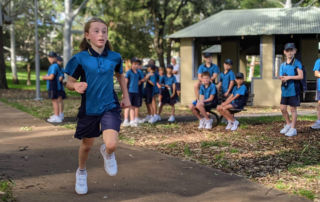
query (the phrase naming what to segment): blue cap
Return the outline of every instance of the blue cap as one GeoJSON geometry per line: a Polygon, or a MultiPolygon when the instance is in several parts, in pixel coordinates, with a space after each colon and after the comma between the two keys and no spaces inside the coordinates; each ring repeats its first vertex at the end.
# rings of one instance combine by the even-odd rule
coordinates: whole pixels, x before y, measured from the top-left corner
{"type": "Polygon", "coordinates": [[[135,63],[134,62],[141,64],[141,59],[140,61],[137,57],[133,57],[132,59],[131,57],[131,63],[135,63]]]}
{"type": "Polygon", "coordinates": [[[50,51],[48,55],[48,57],[57,57],[58,56],[55,52],[51,51],[50,51]]]}
{"type": "Polygon", "coordinates": [[[203,56],[206,58],[213,56],[212,55],[212,53],[206,52],[202,54],[204,55],[203,56]]]}
{"type": "Polygon", "coordinates": [[[244,78],[244,74],[240,72],[239,72],[234,76],[238,79],[243,79],[244,78]]]}
{"type": "Polygon", "coordinates": [[[228,59],[225,60],[224,63],[229,65],[233,65],[233,64],[232,60],[228,58],[228,59]]]}
{"type": "Polygon", "coordinates": [[[293,43],[286,43],[284,47],[284,50],[292,49],[296,49],[295,44],[293,43]]]}

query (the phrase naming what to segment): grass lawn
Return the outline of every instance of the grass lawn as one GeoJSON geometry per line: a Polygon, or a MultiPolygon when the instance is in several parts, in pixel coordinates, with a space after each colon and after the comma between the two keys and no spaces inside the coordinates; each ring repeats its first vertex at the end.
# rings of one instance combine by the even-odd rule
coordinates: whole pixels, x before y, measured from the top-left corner
{"type": "MultiPolygon", "coordinates": [[[[183,106],[177,106],[176,112],[179,118],[177,122],[170,124],[165,121],[153,125],[147,124],[142,124],[138,128],[122,127],[120,134],[120,140],[127,144],[148,148],[154,150],[186,160],[193,161],[200,164],[218,169],[228,173],[233,173],[264,185],[290,193],[300,195],[312,200],[320,197],[320,130],[310,130],[312,123],[316,120],[316,116],[299,116],[297,128],[298,136],[288,138],[278,133],[285,123],[281,116],[239,118],[240,128],[235,132],[224,131],[225,125],[220,125],[210,130],[197,130],[198,122],[191,118],[191,113],[183,106]]],[[[34,101],[34,91],[23,90],[19,89],[0,90],[0,101],[8,104],[42,119],[46,119],[52,112],[51,101],[47,99],[40,101],[34,101]]],[[[75,129],[75,118],[80,102],[79,96],[70,95],[65,101],[65,112],[66,120],[61,126],[71,129],[75,129]]],[[[249,113],[279,112],[279,108],[263,108],[247,107],[247,112],[241,112],[242,114],[249,113]]],[[[165,106],[163,117],[168,117],[170,109],[165,106]]],[[[141,109],[142,116],[146,114],[146,109],[144,105],[141,109]]]]}

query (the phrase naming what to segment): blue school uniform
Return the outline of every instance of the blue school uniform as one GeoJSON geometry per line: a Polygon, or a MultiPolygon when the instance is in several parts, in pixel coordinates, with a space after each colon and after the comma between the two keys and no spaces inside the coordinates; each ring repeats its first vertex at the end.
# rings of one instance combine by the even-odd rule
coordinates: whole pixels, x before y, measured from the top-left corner
{"type": "Polygon", "coordinates": [[[139,93],[139,81],[144,77],[141,77],[141,75],[137,69],[137,71],[135,74],[134,71],[130,69],[131,70],[127,71],[125,78],[127,78],[129,81],[128,86],[129,84],[128,88],[128,92],[131,93],[139,93]]]}
{"type": "Polygon", "coordinates": [[[178,98],[177,93],[171,98],[173,91],[173,84],[176,84],[176,79],[174,75],[171,75],[169,78],[167,75],[163,75],[165,76],[162,76],[159,82],[162,85],[168,85],[170,89],[163,87],[162,90],[161,95],[162,93],[162,98],[161,103],[164,104],[168,104],[173,105],[177,102],[178,98]]]}
{"type": "Polygon", "coordinates": [[[66,97],[66,95],[63,84],[64,74],[64,70],[61,68],[59,68],[59,71],[57,79],[58,85],[57,83],[58,89],[58,96],[61,97],[63,98],[61,99],[65,99],[66,97]],[[58,78],[62,77],[62,81],[60,81],[60,79],[58,78]]]}
{"type": "MultiPolygon", "coordinates": [[[[144,94],[144,82],[139,85],[139,91],[140,97],[142,100],[142,98],[144,94]]],[[[139,74],[141,79],[143,79],[145,76],[144,72],[140,69],[137,70],[139,74]]]]}
{"type": "MultiPolygon", "coordinates": [[[[302,65],[300,61],[296,59],[293,59],[291,63],[287,64],[286,62],[281,64],[280,68],[280,72],[279,75],[282,76],[296,76],[296,70],[294,69],[299,68],[301,71],[302,69],[302,65]]],[[[281,87],[282,94],[280,95],[283,97],[288,97],[297,96],[294,80],[288,80],[287,82],[287,86],[283,85],[281,87]]]]}
{"type": "Polygon", "coordinates": [[[159,95],[159,89],[157,85],[157,84],[159,81],[159,76],[158,72],[154,72],[154,73],[150,78],[150,82],[151,80],[154,84],[153,89],[153,96],[157,95],[158,93],[159,95]]]}
{"type": "Polygon", "coordinates": [[[230,82],[235,80],[235,75],[232,70],[229,70],[226,74],[223,72],[220,73],[220,81],[222,85],[221,84],[221,89],[223,94],[227,92],[229,88],[230,82]]]}
{"type": "MultiPolygon", "coordinates": [[[[316,71],[320,71],[320,58],[316,60],[313,70],[315,72],[316,71]]],[[[320,91],[320,79],[318,76],[317,81],[317,91],[320,91]]]]}
{"type": "Polygon", "coordinates": [[[159,83],[163,85],[167,85],[171,87],[169,88],[172,88],[173,84],[176,83],[176,79],[174,75],[173,75],[170,77],[169,77],[166,75],[162,76],[161,77],[159,83]]]}
{"type": "Polygon", "coordinates": [[[82,100],[80,108],[81,112],[87,115],[101,115],[105,112],[119,107],[119,103],[116,95],[114,91],[113,77],[115,72],[121,74],[123,74],[122,59],[119,53],[115,52],[105,49],[100,55],[91,48],[87,50],[81,51],[72,57],[66,66],[66,73],[78,80],[81,76],[81,81],[86,82],[88,86],[84,94],[82,94],[82,100]]]}
{"type": "Polygon", "coordinates": [[[233,100],[231,104],[232,104],[234,108],[241,109],[245,106],[246,102],[246,98],[247,88],[245,84],[243,84],[239,87],[239,89],[237,85],[233,87],[232,93],[234,97],[235,96],[238,94],[240,95],[237,99],[233,100]]]}
{"type": "Polygon", "coordinates": [[[58,64],[56,63],[54,63],[50,65],[48,71],[47,75],[50,76],[52,74],[54,74],[54,79],[52,80],[47,80],[47,89],[48,91],[52,90],[54,91],[58,91],[58,85],[59,79],[58,79],[60,71],[60,68],[58,64]]]}
{"type": "MultiPolygon", "coordinates": [[[[218,103],[218,99],[216,87],[214,83],[210,83],[208,87],[206,89],[205,85],[202,84],[200,87],[200,92],[199,90],[200,95],[204,95],[204,99],[206,100],[207,99],[212,95],[214,96],[214,98],[213,100],[208,102],[204,102],[204,107],[206,111],[208,111],[213,108],[217,108],[216,107],[218,103]]],[[[196,100],[192,103],[195,107],[197,104],[197,100],[196,100]]]]}
{"type": "Polygon", "coordinates": [[[209,72],[210,76],[211,77],[212,77],[214,73],[219,74],[220,71],[218,66],[212,63],[211,62],[211,66],[210,67],[206,67],[205,64],[201,64],[198,69],[198,74],[201,74],[205,72],[209,72]]]}

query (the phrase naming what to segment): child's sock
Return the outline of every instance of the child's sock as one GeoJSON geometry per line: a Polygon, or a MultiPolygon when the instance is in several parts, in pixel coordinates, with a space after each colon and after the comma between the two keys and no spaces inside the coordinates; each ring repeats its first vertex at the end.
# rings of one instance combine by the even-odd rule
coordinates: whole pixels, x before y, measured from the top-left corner
{"type": "Polygon", "coordinates": [[[85,175],[86,173],[86,168],[84,169],[80,169],[79,167],[78,171],[80,175],[85,175]]]}

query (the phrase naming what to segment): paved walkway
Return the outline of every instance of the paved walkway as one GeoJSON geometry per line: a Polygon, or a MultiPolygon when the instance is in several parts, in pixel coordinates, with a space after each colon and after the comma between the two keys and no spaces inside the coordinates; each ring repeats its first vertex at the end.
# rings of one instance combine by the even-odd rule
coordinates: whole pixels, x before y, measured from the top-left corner
{"type": "Polygon", "coordinates": [[[217,170],[201,166],[191,162],[186,162],[155,152],[141,148],[120,144],[117,154],[119,169],[118,176],[110,177],[104,172],[102,160],[98,150],[99,146],[102,142],[100,138],[96,141],[95,146],[90,155],[88,163],[88,179],[89,193],[84,196],[77,196],[74,191],[74,177],[77,164],[77,152],[79,142],[73,138],[73,130],[51,125],[30,115],[7,106],[0,102],[0,174],[4,174],[13,178],[16,184],[14,192],[18,200],[23,202],[46,201],[122,201],[224,201],[230,202],[235,201],[290,201],[295,202],[308,200],[299,197],[290,195],[250,182],[245,179],[236,176],[223,173],[217,170]]]}

